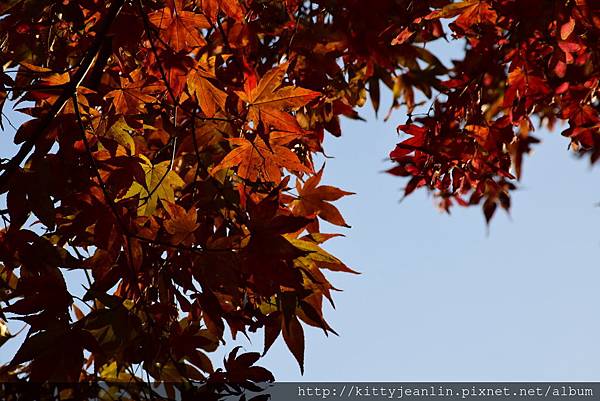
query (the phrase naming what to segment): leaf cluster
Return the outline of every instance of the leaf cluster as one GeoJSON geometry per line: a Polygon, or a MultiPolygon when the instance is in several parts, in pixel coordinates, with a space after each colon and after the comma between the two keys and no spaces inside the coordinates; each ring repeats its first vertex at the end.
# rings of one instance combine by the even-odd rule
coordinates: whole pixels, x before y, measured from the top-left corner
{"type": "MultiPolygon", "coordinates": [[[[368,2],[356,0],[87,0],[77,1],[11,0],[0,4],[0,110],[10,99],[30,119],[18,127],[14,139],[20,150],[0,165],[0,193],[6,196],[7,209],[1,213],[5,226],[0,232],[0,317],[26,322],[26,339],[10,363],[0,370],[2,380],[25,379],[34,381],[157,380],[185,385],[194,382],[233,384],[250,389],[257,383],[272,380],[271,373],[255,365],[260,354],[231,352],[222,369],[215,369],[209,355],[223,345],[226,327],[234,337],[264,329],[265,353],[280,335],[303,370],[306,325],[335,333],[323,316],[323,301],[333,302],[325,271],[354,272],[324,248],[323,243],[339,234],[322,233],[323,221],[340,228],[349,226],[333,202],[352,193],[321,183],[324,175],[314,162],[327,134],[341,136],[341,118],[361,119],[357,110],[369,100],[378,113],[383,85],[391,90],[393,101],[387,119],[394,109],[405,108],[409,119],[397,129],[404,136],[389,156],[395,166],[388,172],[408,178],[406,195],[423,186],[435,193],[445,211],[455,203],[465,206],[481,204],[488,222],[498,207],[510,208],[510,193],[521,174],[522,159],[539,140],[531,135],[536,121],[551,128],[559,120],[569,124],[563,132],[577,152],[598,160],[600,123],[598,95],[600,48],[600,4],[590,0],[556,2],[533,0],[525,8],[517,0],[381,0],[368,2]],[[447,67],[424,45],[451,37],[465,43],[464,55],[447,67]],[[88,278],[84,297],[77,297],[66,288],[64,270],[82,270],[88,278]]],[[[0,340],[11,337],[1,323],[0,340]]]]}

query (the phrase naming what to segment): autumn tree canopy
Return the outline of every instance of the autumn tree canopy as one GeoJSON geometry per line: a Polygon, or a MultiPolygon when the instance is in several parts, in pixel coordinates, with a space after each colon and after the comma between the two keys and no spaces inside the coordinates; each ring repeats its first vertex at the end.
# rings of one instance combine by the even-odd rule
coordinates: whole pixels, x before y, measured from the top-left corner
{"type": "Polygon", "coordinates": [[[271,373],[255,364],[261,355],[231,351],[223,370],[214,370],[209,354],[222,344],[226,328],[235,336],[264,329],[264,352],[280,335],[303,370],[304,328],[310,325],[335,334],[322,315],[323,299],[333,302],[325,271],[354,272],[323,248],[323,243],[337,234],[321,231],[320,222],[348,226],[333,202],[350,193],[323,182],[323,168],[314,162],[326,135],[341,136],[341,118],[357,119],[368,97],[377,112],[382,88],[389,88],[394,100],[389,113],[406,121],[397,128],[402,140],[390,154],[392,174],[405,177],[406,195],[423,186],[435,194],[441,207],[481,205],[488,221],[498,206],[510,208],[510,193],[521,175],[523,157],[539,140],[530,134],[539,125],[551,128],[559,123],[573,150],[596,161],[600,156],[600,2],[591,0],[498,0],[309,0],[7,0],[0,3],[0,105],[9,104],[28,117],[13,137],[20,150],[0,164],[0,191],[6,202],[0,239],[1,318],[25,322],[27,337],[11,362],[0,370],[2,380],[74,382],[106,379],[245,384],[273,379],[271,373]],[[452,65],[444,65],[425,45],[444,40],[465,46],[452,65]],[[88,277],[85,296],[78,300],[66,289],[65,270],[82,269],[88,277]]]}

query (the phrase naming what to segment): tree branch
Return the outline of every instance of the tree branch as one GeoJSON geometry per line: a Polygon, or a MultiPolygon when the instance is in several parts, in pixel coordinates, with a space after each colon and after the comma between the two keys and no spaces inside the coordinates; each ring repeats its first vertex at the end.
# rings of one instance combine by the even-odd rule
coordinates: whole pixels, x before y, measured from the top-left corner
{"type": "Polygon", "coordinates": [[[0,193],[5,193],[8,189],[8,184],[13,173],[27,157],[33,149],[37,140],[43,136],[46,132],[55,118],[59,115],[67,103],[76,92],[93,64],[97,54],[101,47],[112,24],[123,7],[125,0],[114,0],[109,9],[96,34],[95,40],[81,61],[78,69],[64,89],[61,94],[47,114],[39,120],[40,122],[38,130],[34,132],[30,139],[23,144],[15,156],[4,166],[4,170],[0,176],[0,193]]]}

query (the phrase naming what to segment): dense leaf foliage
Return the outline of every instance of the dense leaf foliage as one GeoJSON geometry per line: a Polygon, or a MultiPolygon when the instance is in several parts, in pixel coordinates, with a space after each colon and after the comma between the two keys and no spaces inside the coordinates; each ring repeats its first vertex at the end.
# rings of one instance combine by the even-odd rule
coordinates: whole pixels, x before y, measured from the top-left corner
{"type": "Polygon", "coordinates": [[[558,121],[567,121],[565,134],[576,152],[600,158],[600,108],[597,93],[600,75],[600,3],[590,0],[558,1],[476,0],[453,2],[449,0],[110,0],[8,0],[0,4],[0,101],[15,100],[30,119],[18,127],[14,140],[20,151],[1,165],[0,192],[6,195],[5,227],[0,233],[0,267],[2,314],[27,323],[27,336],[22,346],[2,372],[2,379],[25,377],[33,381],[83,381],[97,378],[131,380],[143,378],[132,369],[139,366],[154,380],[250,384],[272,379],[271,373],[255,365],[259,354],[231,352],[223,370],[215,370],[207,354],[222,345],[226,325],[234,336],[264,328],[265,353],[280,334],[303,370],[305,324],[334,333],[322,315],[322,305],[334,289],[322,271],[354,272],[322,247],[334,234],[321,233],[321,221],[346,228],[347,223],[332,202],[352,193],[321,183],[324,169],[314,164],[326,134],[341,136],[340,117],[360,119],[357,109],[370,99],[376,111],[380,108],[380,85],[391,89],[394,109],[403,108],[409,119],[397,129],[405,136],[390,155],[393,174],[409,178],[406,195],[423,186],[433,191],[446,211],[454,202],[464,206],[482,203],[488,221],[498,206],[510,207],[510,191],[521,174],[522,158],[538,140],[530,134],[538,123],[551,127],[558,121]],[[464,43],[464,55],[447,67],[424,45],[443,39],[464,43]],[[88,276],[87,293],[78,300],[67,290],[63,270],[82,269],[88,276]]]}

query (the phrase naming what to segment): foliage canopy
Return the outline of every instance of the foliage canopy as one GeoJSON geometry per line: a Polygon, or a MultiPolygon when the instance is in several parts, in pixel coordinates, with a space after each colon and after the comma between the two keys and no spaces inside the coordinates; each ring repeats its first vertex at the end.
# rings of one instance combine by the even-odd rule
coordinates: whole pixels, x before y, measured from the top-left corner
{"type": "Polygon", "coordinates": [[[322,305],[334,289],[322,271],[354,272],[321,246],[336,234],[321,233],[320,222],[348,226],[333,202],[352,193],[321,183],[323,169],[313,163],[327,133],[341,136],[340,117],[359,119],[358,110],[369,98],[377,112],[380,105],[380,85],[391,89],[394,109],[404,109],[408,120],[397,128],[404,137],[389,155],[394,164],[389,173],[408,178],[406,195],[423,186],[434,192],[442,208],[482,204],[488,222],[498,207],[510,208],[510,193],[521,174],[522,158],[538,140],[531,133],[535,123],[550,127],[564,120],[571,148],[595,162],[600,156],[600,3],[592,0],[530,0],[525,7],[518,0],[311,0],[7,0],[0,5],[0,107],[9,99],[25,105],[18,110],[31,118],[18,127],[14,139],[20,150],[0,166],[0,192],[6,196],[5,228],[0,231],[0,277],[2,314],[27,323],[27,338],[10,363],[1,369],[2,380],[25,378],[35,381],[131,380],[138,365],[154,380],[245,384],[273,379],[271,373],[256,365],[260,354],[231,352],[223,370],[215,370],[207,354],[222,345],[226,325],[234,336],[264,329],[265,353],[280,334],[303,370],[304,324],[334,333],[323,317],[322,305]],[[450,38],[464,41],[464,54],[447,67],[424,45],[450,38]],[[64,269],[83,269],[89,280],[84,298],[76,299],[66,288],[64,269]]]}

